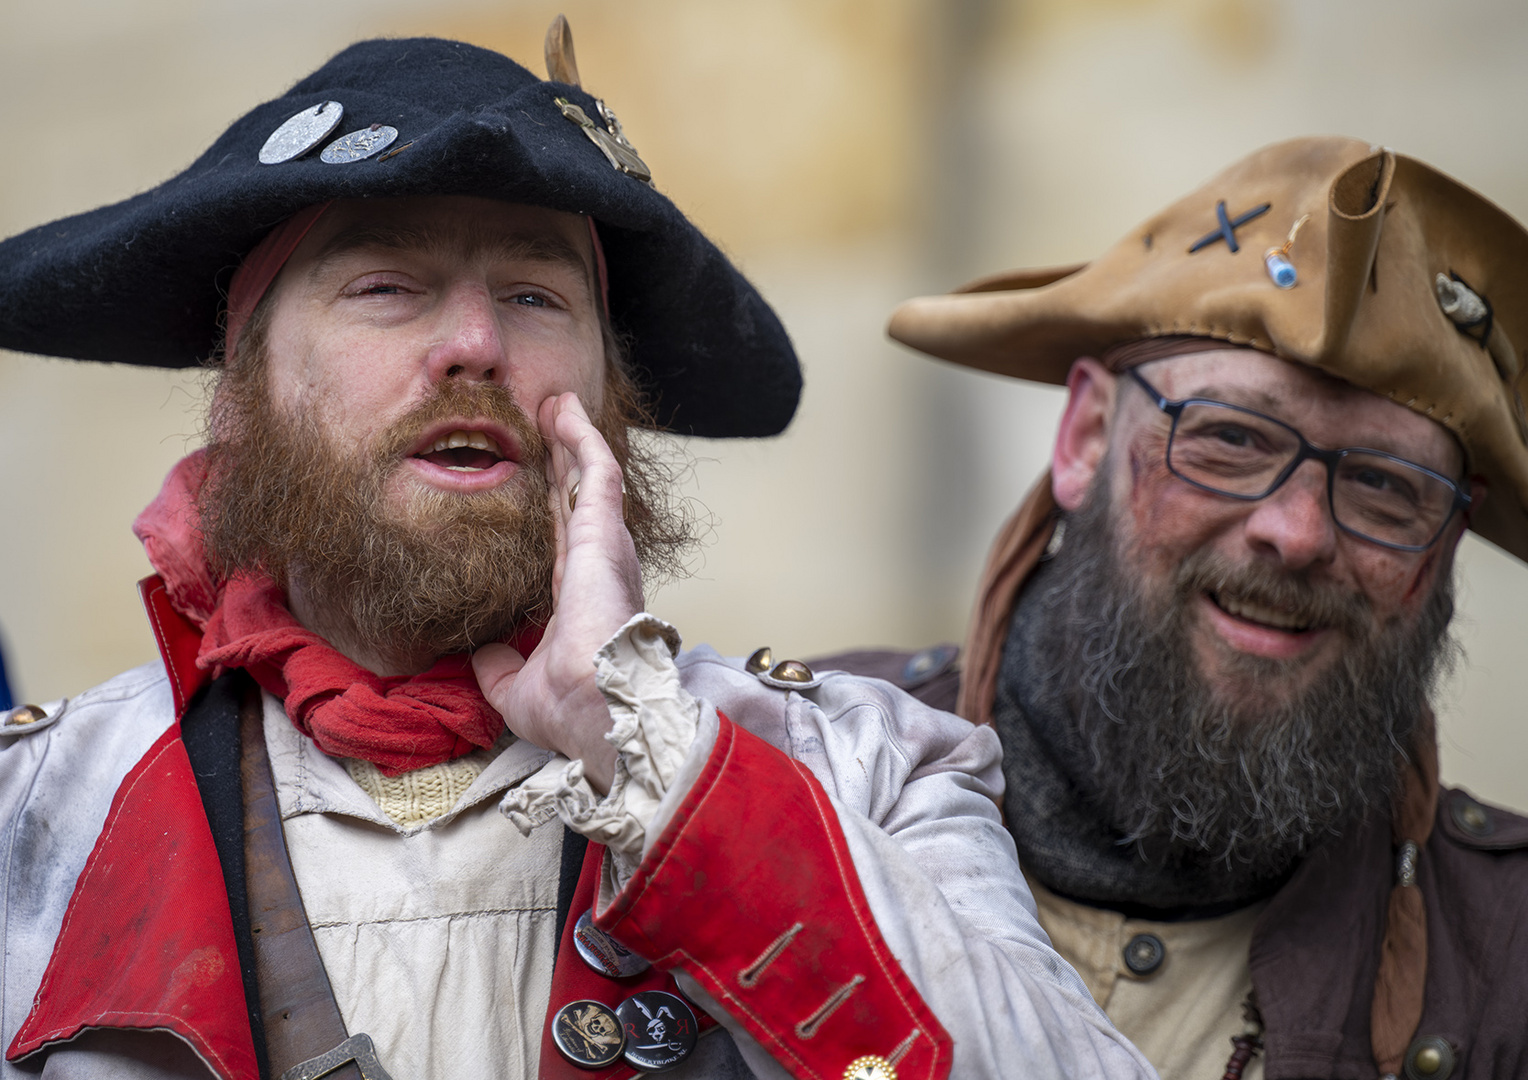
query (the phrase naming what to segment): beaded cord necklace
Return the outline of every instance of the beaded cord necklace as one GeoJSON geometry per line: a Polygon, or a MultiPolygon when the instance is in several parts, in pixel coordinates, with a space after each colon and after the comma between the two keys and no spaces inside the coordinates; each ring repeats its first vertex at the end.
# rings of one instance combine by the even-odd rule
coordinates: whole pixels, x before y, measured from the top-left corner
{"type": "Polygon", "coordinates": [[[1249,993],[1242,1006],[1246,1028],[1243,1034],[1231,1037],[1234,1049],[1227,1063],[1222,1080],[1241,1080],[1246,1067],[1263,1048],[1264,1025],[1257,1004],[1254,990],[1249,993]]]}

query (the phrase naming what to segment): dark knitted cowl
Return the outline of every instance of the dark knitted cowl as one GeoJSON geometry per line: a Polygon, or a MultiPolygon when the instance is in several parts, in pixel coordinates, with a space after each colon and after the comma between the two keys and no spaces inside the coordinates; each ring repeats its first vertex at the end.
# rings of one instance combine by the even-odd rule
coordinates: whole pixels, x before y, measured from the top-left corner
{"type": "Polygon", "coordinates": [[[1272,879],[1251,877],[1244,868],[1199,852],[1148,852],[1103,821],[1088,799],[1094,782],[1089,754],[1071,717],[1056,695],[1045,695],[1033,675],[1042,626],[1036,612],[1052,566],[1042,562],[1021,594],[1008,631],[993,707],[994,724],[1004,746],[1005,815],[1026,872],[1062,896],[1136,916],[1164,920],[1213,916],[1255,902],[1277,891],[1294,867],[1272,879]]]}

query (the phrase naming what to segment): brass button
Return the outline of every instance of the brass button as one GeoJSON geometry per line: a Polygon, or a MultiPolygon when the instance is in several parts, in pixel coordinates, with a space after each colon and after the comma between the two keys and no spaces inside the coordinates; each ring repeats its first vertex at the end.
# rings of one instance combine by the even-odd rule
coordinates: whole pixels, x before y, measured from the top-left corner
{"type": "Polygon", "coordinates": [[[781,662],[773,667],[770,672],[770,677],[780,682],[806,684],[813,681],[815,677],[813,672],[805,663],[795,660],[787,660],[781,662]]]}
{"type": "Polygon", "coordinates": [[[1456,1058],[1453,1048],[1445,1039],[1437,1036],[1421,1036],[1412,1042],[1404,1058],[1403,1070],[1408,1080],[1447,1080],[1455,1068],[1456,1058]]]}
{"type": "Polygon", "coordinates": [[[7,721],[7,725],[27,725],[45,719],[47,715],[43,709],[35,705],[22,705],[12,711],[7,721]]]}
{"type": "Polygon", "coordinates": [[[1474,800],[1462,795],[1455,795],[1451,805],[1451,814],[1457,826],[1466,833],[1478,838],[1489,836],[1494,830],[1494,823],[1487,809],[1474,800]]]}
{"type": "Polygon", "coordinates": [[[772,664],[772,650],[767,645],[758,649],[750,655],[745,663],[745,669],[748,673],[757,675],[768,670],[772,664]]]}
{"type": "Polygon", "coordinates": [[[1130,972],[1136,976],[1145,977],[1154,973],[1159,969],[1165,958],[1165,946],[1158,936],[1148,933],[1143,933],[1133,936],[1123,949],[1123,959],[1130,972]]]}

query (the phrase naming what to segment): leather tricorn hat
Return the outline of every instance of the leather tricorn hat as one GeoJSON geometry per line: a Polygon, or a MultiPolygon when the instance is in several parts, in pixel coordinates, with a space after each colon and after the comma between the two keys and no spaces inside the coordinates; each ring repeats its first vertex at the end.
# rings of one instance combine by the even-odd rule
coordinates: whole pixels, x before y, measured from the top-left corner
{"type": "Polygon", "coordinates": [[[1502,209],[1426,164],[1358,140],[1313,136],[1275,144],[1246,157],[1135,229],[1093,262],[1079,266],[993,275],[948,295],[912,299],[896,309],[888,329],[894,339],[934,356],[989,372],[1061,384],[1074,360],[1126,341],[1180,335],[1208,337],[1251,347],[1322,370],[1427,415],[1454,433],[1466,451],[1471,473],[1486,481],[1489,494],[1470,522],[1475,532],[1528,562],[1528,428],[1523,407],[1528,321],[1528,232],[1502,209]]]}
{"type": "Polygon", "coordinates": [[[203,363],[218,347],[222,306],[232,271],[264,234],[300,209],[330,200],[413,195],[476,195],[590,215],[596,220],[608,263],[610,312],[615,331],[630,342],[633,369],[661,427],[684,433],[718,437],[775,435],[789,423],[799,398],[802,377],[790,341],[774,312],[724,255],[642,176],[646,169],[603,104],[579,88],[569,46],[560,62],[547,50],[563,81],[544,81],[502,55],[459,42],[430,38],[365,41],[348,48],[282,95],[239,118],[191,167],[156,188],[122,202],[39,227],[0,243],[0,348],[62,357],[168,367],[203,363]],[[262,164],[261,151],[278,128],[303,112],[296,137],[265,155],[278,158],[319,138],[293,159],[262,164]],[[331,141],[354,135],[338,164],[324,160],[331,141]],[[322,130],[338,109],[343,109],[338,127],[322,130]]]}

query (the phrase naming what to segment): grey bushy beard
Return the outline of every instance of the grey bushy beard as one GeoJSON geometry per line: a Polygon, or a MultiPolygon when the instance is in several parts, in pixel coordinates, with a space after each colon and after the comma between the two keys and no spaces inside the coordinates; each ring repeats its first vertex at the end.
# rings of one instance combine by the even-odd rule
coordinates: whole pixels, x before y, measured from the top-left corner
{"type": "MultiPolygon", "coordinates": [[[[542,437],[506,387],[451,379],[378,436],[369,454],[357,455],[333,446],[318,410],[310,405],[290,415],[272,406],[261,361],[225,372],[215,391],[207,458],[208,474],[198,502],[208,559],[220,573],[259,569],[289,590],[295,580],[331,629],[399,668],[506,638],[518,628],[550,618],[556,545],[542,437]],[[431,424],[462,415],[493,420],[513,430],[523,451],[519,470],[499,490],[469,494],[411,489],[401,507],[386,498],[386,484],[431,424]]],[[[646,572],[678,573],[694,540],[692,520],[670,500],[671,467],[649,446],[633,447],[628,426],[644,419],[634,389],[622,374],[606,380],[606,407],[595,421],[623,468],[626,486],[626,520],[646,572]]]]}
{"type": "Polygon", "coordinates": [[[1458,651],[1447,630],[1453,611],[1452,575],[1442,574],[1416,620],[1375,625],[1366,599],[1303,573],[1289,573],[1257,561],[1237,565],[1202,547],[1154,594],[1118,550],[1123,538],[1101,481],[1078,512],[1070,516],[1037,605],[1031,699],[1041,714],[1072,717],[1088,758],[1086,775],[1072,777],[1096,813],[1152,862],[1204,861],[1241,866],[1252,879],[1285,874],[1320,838],[1340,832],[1371,808],[1391,805],[1418,717],[1458,651]],[[1199,677],[1189,637],[1190,606],[1205,590],[1223,591],[1296,613],[1303,622],[1335,626],[1348,640],[1339,660],[1291,697],[1283,690],[1298,664],[1261,657],[1238,656],[1233,672],[1247,692],[1230,697],[1199,677]]]}

